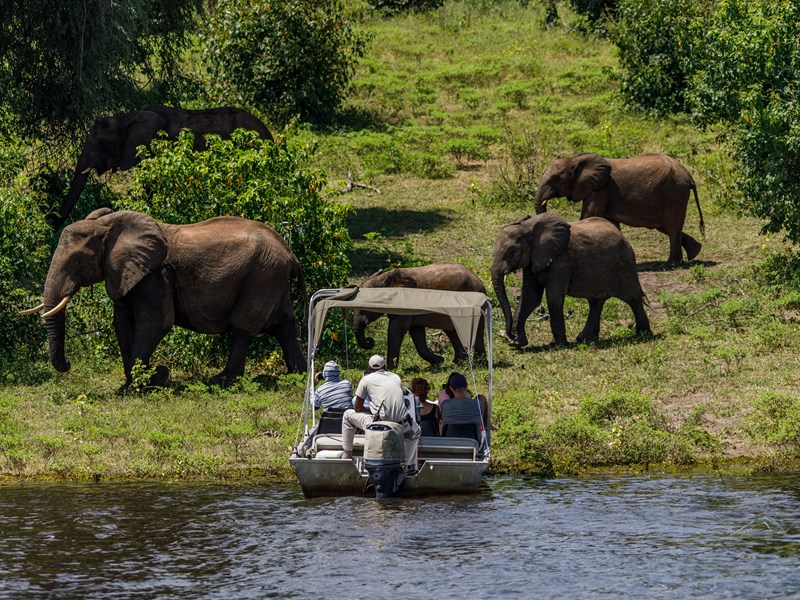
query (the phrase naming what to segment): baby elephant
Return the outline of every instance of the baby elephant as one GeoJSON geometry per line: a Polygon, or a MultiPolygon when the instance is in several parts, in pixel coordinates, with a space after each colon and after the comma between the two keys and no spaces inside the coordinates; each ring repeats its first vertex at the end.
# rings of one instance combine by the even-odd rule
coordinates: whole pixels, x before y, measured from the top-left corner
{"type": "Polygon", "coordinates": [[[583,330],[577,338],[578,342],[598,340],[601,314],[606,299],[616,297],[629,304],[634,314],[637,332],[650,332],[649,321],[644,309],[644,295],[638,278],[634,253],[630,244],[613,224],[603,218],[593,217],[570,224],[549,212],[534,217],[526,216],[503,228],[494,244],[493,253],[492,282],[506,321],[506,333],[512,345],[523,347],[529,343],[524,329],[527,318],[540,303],[545,292],[554,342],[558,345],[567,345],[563,306],[566,295],[587,299],[589,303],[589,315],[583,330]],[[505,286],[505,276],[523,268],[523,285],[520,303],[513,321],[505,286]]]}

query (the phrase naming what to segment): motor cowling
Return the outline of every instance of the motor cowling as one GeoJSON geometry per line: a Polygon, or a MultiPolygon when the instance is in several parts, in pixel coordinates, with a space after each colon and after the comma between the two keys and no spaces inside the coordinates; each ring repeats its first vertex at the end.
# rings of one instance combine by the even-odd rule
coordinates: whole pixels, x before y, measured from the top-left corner
{"type": "Polygon", "coordinates": [[[381,498],[397,497],[404,478],[405,444],[402,427],[398,423],[386,421],[377,421],[367,426],[365,431],[364,462],[369,478],[369,482],[375,489],[376,497],[381,498]]]}

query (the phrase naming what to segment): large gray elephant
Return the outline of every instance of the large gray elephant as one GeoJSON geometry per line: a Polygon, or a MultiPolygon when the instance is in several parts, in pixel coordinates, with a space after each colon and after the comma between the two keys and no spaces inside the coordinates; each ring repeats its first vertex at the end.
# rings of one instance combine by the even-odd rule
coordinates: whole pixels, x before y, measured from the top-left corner
{"type": "Polygon", "coordinates": [[[638,277],[633,249],[616,226],[604,219],[595,217],[569,224],[554,214],[542,214],[535,217],[525,216],[502,229],[493,246],[492,282],[506,322],[506,334],[511,345],[522,347],[528,344],[525,326],[527,318],[540,304],[545,293],[553,340],[558,345],[567,345],[563,306],[566,295],[587,299],[589,303],[589,315],[583,330],[577,337],[577,341],[594,341],[599,339],[600,321],[603,307],[607,298],[616,297],[626,302],[633,311],[637,332],[650,332],[649,320],[644,309],[644,295],[638,277]],[[513,320],[505,286],[505,276],[519,269],[523,269],[523,282],[520,302],[513,320]]]}
{"type": "Polygon", "coordinates": [[[138,146],[148,146],[161,130],[166,132],[168,139],[176,139],[181,130],[189,128],[195,135],[194,147],[196,151],[206,148],[206,134],[216,134],[227,139],[238,127],[256,131],[262,139],[273,140],[272,136],[266,126],[257,118],[245,110],[232,107],[222,107],[204,110],[187,110],[154,105],[146,110],[138,110],[103,118],[97,121],[87,136],[75,169],[68,193],[56,213],[49,215],[50,222],[54,229],[61,227],[78,201],[93,168],[99,176],[108,171],[126,171],[140,162],[137,152],[138,146]]]}
{"type": "MultiPolygon", "coordinates": [[[[174,325],[207,334],[233,333],[230,355],[225,367],[211,382],[225,386],[243,374],[247,350],[253,337],[269,334],[279,340],[288,372],[305,372],[306,363],[297,338],[295,317],[290,298],[291,281],[295,279],[305,295],[305,283],[300,265],[284,240],[271,228],[264,224],[235,217],[219,217],[188,225],[161,224],[145,214],[129,211],[115,212],[103,207],[64,229],[51,262],[44,288],[42,309],[46,320],[51,361],[56,370],[66,372],[71,367],[64,350],[65,308],[68,300],[82,287],[105,281],[106,290],[114,304],[113,323],[121,352],[127,386],[131,381],[131,370],[138,359],[147,365],[158,344],[174,325]]],[[[166,367],[157,367],[151,384],[163,385],[169,376],[166,367]]]]}
{"type": "Polygon", "coordinates": [[[534,202],[537,215],[546,212],[546,201],[555,197],[567,197],[569,201],[582,202],[581,219],[592,217],[604,217],[618,226],[622,223],[631,226],[655,229],[667,235],[670,239],[669,267],[681,263],[684,248],[689,261],[695,258],[703,245],[683,231],[690,192],[693,192],[700,218],[700,231],[704,235],[704,221],[694,180],[685,167],[673,158],[660,154],[648,154],[627,158],[613,159],[590,153],[582,153],[555,160],[544,173],[534,202]]]}
{"type": "MultiPolygon", "coordinates": [[[[398,268],[374,274],[362,283],[360,287],[400,287],[460,291],[474,291],[486,293],[485,286],[471,270],[461,264],[450,262],[439,262],[420,267],[398,268]]],[[[448,317],[439,315],[390,315],[389,320],[386,362],[389,369],[394,368],[398,362],[401,345],[406,333],[410,334],[419,355],[434,366],[438,366],[444,361],[443,357],[434,353],[428,346],[426,340],[426,328],[442,329],[446,334],[454,347],[456,361],[467,359],[467,352],[454,330],[453,324],[448,317]]],[[[365,335],[366,327],[383,314],[358,310],[354,314],[354,328],[357,341],[362,348],[369,349],[374,347],[374,339],[365,335]]],[[[475,347],[475,353],[479,355],[485,354],[484,340],[480,336],[475,347]]]]}

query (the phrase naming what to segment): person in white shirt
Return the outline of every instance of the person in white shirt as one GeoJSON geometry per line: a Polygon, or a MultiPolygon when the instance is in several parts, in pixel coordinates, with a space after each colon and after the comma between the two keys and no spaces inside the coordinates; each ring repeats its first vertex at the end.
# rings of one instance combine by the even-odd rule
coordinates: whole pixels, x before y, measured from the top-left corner
{"type": "Polygon", "coordinates": [[[385,359],[379,355],[373,355],[368,361],[370,373],[362,377],[356,390],[355,407],[344,412],[342,434],[343,458],[352,458],[353,443],[356,429],[366,430],[373,421],[390,421],[402,425],[405,439],[405,465],[415,470],[417,447],[421,433],[420,427],[410,415],[405,400],[401,381],[398,375],[385,370],[385,359]],[[369,408],[364,407],[364,400],[368,396],[370,400],[369,408]]]}

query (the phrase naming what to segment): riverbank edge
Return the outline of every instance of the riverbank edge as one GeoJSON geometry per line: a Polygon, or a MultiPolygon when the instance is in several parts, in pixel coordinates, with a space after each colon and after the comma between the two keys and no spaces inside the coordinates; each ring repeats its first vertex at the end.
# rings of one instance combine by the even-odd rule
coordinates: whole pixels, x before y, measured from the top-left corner
{"type": "MultiPolygon", "coordinates": [[[[787,458],[775,456],[758,456],[708,461],[687,465],[665,463],[587,467],[578,474],[556,475],[536,469],[513,469],[491,464],[486,477],[537,477],[543,479],[570,479],[592,477],[608,477],[612,478],[631,477],[689,477],[706,476],[729,477],[748,477],[763,473],[800,474],[800,458],[787,458]]],[[[226,469],[215,476],[183,476],[151,474],[135,476],[123,473],[43,473],[20,476],[8,472],[0,473],[0,485],[37,484],[121,483],[143,483],[154,482],[184,484],[261,485],[283,485],[296,484],[297,480],[287,462],[285,469],[269,470],[263,467],[252,466],[226,469]]]]}

